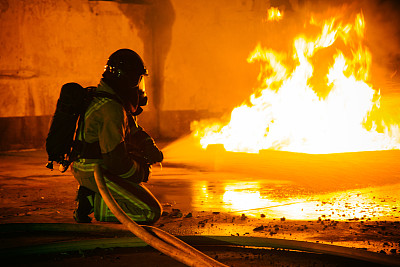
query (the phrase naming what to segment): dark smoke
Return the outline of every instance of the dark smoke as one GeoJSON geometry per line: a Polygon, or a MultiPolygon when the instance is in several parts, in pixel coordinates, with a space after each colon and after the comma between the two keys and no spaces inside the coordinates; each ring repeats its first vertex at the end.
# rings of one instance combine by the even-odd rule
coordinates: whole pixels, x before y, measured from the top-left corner
{"type": "MultiPolygon", "coordinates": [[[[145,2],[139,7],[135,4],[120,4],[120,9],[138,30],[138,36],[143,40],[144,46],[144,58],[152,60],[148,64],[150,79],[149,78],[152,90],[150,97],[152,104],[155,107],[156,115],[157,132],[160,128],[160,113],[164,91],[164,77],[165,61],[171,45],[172,33],[172,27],[175,20],[175,12],[172,3],[168,0],[156,0],[158,1],[145,2]]],[[[157,136],[159,133],[155,133],[157,136]]]]}

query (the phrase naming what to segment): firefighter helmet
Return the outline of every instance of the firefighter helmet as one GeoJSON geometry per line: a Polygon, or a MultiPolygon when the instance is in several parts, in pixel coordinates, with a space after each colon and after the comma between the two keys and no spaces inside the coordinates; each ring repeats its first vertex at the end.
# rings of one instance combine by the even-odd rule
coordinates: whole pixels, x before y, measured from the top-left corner
{"type": "Polygon", "coordinates": [[[112,80],[120,80],[127,83],[126,86],[130,87],[134,87],[138,86],[141,80],[142,76],[147,76],[148,72],[141,57],[137,53],[132,50],[128,49],[119,49],[110,56],[105,67],[103,75],[104,78],[112,80]]]}
{"type": "Polygon", "coordinates": [[[147,97],[144,88],[144,83],[143,76],[147,76],[148,72],[141,57],[135,52],[129,49],[119,49],[109,57],[103,73],[103,80],[114,89],[116,93],[124,103],[124,106],[133,113],[141,106],[147,105],[147,97]]]}

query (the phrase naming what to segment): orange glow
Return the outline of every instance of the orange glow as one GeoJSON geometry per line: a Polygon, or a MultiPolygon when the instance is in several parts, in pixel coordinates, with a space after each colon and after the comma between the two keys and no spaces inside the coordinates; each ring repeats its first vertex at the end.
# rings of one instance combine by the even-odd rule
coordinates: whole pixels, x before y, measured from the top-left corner
{"type": "Polygon", "coordinates": [[[278,21],[282,19],[283,17],[283,12],[281,12],[278,8],[274,7],[271,7],[268,11],[268,21],[278,21]]]}
{"type": "Polygon", "coordinates": [[[222,202],[231,210],[236,210],[236,211],[252,209],[258,209],[270,205],[270,201],[266,199],[261,198],[260,191],[260,184],[256,182],[249,183],[229,184],[225,185],[225,187],[222,202]]]}
{"type": "MultiPolygon", "coordinates": [[[[199,211],[208,210],[222,210],[237,215],[244,214],[251,217],[259,217],[262,213],[268,218],[272,219],[285,217],[286,219],[297,220],[316,220],[319,218],[323,219],[344,220],[399,220],[398,201],[397,196],[400,189],[400,184],[380,187],[369,187],[362,189],[349,190],[320,194],[299,195],[293,194],[281,194],[274,191],[269,191],[265,184],[258,182],[228,182],[224,181],[210,186],[199,182],[193,195],[194,199],[192,208],[199,211]]],[[[283,184],[281,189],[286,190],[283,184]]]]}
{"type": "Polygon", "coordinates": [[[256,153],[261,150],[268,149],[317,154],[395,149],[400,149],[400,133],[398,124],[387,125],[381,120],[375,121],[372,112],[379,113],[380,105],[380,91],[375,89],[369,82],[372,57],[368,49],[363,43],[365,24],[363,13],[358,13],[353,23],[344,23],[333,17],[321,22],[312,17],[306,26],[319,29],[319,35],[310,37],[299,35],[293,42],[293,50],[289,53],[281,53],[258,44],[248,58],[248,62],[261,64],[258,78],[260,85],[250,97],[249,101],[232,110],[229,123],[193,122],[192,127],[194,136],[199,137],[201,146],[205,148],[210,144],[223,144],[226,151],[256,153]]]}

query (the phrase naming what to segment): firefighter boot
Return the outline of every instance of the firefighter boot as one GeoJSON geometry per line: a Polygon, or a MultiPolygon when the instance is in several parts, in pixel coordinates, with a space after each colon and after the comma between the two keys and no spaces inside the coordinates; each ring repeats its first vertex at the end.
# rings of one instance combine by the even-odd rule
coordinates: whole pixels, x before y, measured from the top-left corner
{"type": "Polygon", "coordinates": [[[74,211],[73,216],[76,222],[79,223],[90,223],[92,219],[87,215],[91,214],[93,211],[93,203],[95,192],[83,186],[80,186],[78,190],[76,199],[77,203],[77,207],[74,211]]]}

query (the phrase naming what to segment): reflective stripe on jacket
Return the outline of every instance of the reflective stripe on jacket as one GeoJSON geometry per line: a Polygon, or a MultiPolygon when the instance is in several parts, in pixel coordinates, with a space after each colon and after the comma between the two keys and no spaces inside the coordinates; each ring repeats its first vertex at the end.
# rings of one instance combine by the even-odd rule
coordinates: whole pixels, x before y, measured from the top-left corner
{"type": "MultiPolygon", "coordinates": [[[[82,139],[82,133],[84,138],[85,142],[90,143],[99,142],[102,158],[97,160],[80,159],[73,164],[73,168],[77,171],[88,172],[93,172],[95,163],[101,163],[103,167],[112,173],[124,178],[128,179],[133,177],[138,168],[138,164],[134,161],[130,159],[125,146],[125,135],[128,124],[126,113],[122,105],[113,99],[102,97],[95,97],[89,106],[85,114],[84,130],[79,133],[78,138],[82,139]]],[[[105,83],[102,80],[95,90],[115,94],[113,90],[105,83]]]]}

